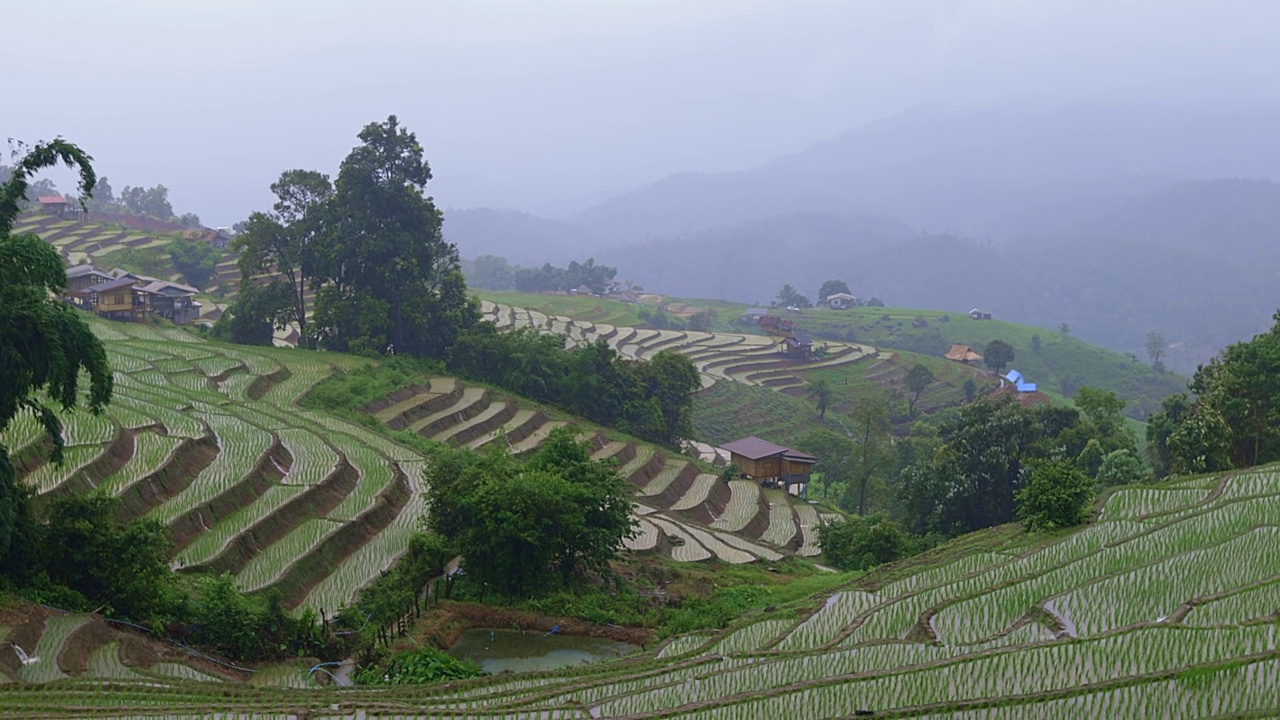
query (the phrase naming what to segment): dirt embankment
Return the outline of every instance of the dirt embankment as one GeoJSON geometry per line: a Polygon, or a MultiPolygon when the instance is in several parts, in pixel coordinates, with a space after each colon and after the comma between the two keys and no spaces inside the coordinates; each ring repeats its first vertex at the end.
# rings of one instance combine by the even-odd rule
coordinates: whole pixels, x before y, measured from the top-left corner
{"type": "Polygon", "coordinates": [[[464,631],[473,628],[504,628],[546,633],[558,625],[562,634],[605,638],[644,647],[655,640],[657,632],[651,629],[595,624],[578,619],[545,615],[517,609],[467,603],[445,601],[424,615],[412,632],[416,641],[448,649],[464,631]]]}

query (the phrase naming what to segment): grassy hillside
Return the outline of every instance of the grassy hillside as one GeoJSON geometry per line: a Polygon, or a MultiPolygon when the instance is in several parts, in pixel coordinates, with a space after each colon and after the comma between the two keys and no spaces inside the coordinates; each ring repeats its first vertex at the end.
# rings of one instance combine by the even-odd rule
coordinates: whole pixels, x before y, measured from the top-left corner
{"type": "MultiPolygon", "coordinates": [[[[1143,421],[1168,395],[1186,390],[1186,378],[1172,373],[1158,373],[1145,363],[1052,330],[995,320],[974,320],[961,313],[904,309],[863,307],[844,310],[812,309],[784,314],[817,338],[914,353],[896,361],[901,365],[907,358],[927,364],[938,378],[950,378],[954,394],[941,387],[933,390],[932,402],[940,407],[961,402],[959,373],[971,372],[941,358],[953,343],[968,344],[980,353],[988,342],[1000,338],[1014,347],[1016,356],[1012,365],[1046,393],[1062,401],[1070,397],[1081,384],[1110,390],[1127,402],[1126,415],[1143,421]],[[1034,338],[1039,336],[1039,352],[1035,350],[1034,338]]],[[[599,298],[481,291],[478,295],[492,301],[583,321],[621,326],[642,324],[638,316],[641,306],[599,298]]],[[[707,309],[716,311],[714,332],[757,333],[756,325],[737,321],[749,305],[716,300],[664,298],[652,296],[650,309],[660,304],[686,312],[707,309]]],[[[836,386],[856,388],[859,381],[847,373],[823,372],[836,386]]],[[[988,374],[976,373],[975,382],[995,382],[988,374]]]]}
{"type": "Polygon", "coordinates": [[[1276,621],[1280,587],[1273,570],[1280,561],[1280,469],[1274,466],[1218,477],[1190,478],[1159,486],[1116,489],[1100,503],[1093,523],[1079,529],[1033,536],[1009,525],[966,536],[909,560],[881,568],[839,589],[742,613],[725,631],[685,635],[620,661],[520,676],[505,675],[438,685],[345,690],[244,688],[156,679],[78,679],[37,687],[0,683],[0,708],[5,714],[42,717],[49,707],[75,707],[80,717],[200,713],[213,706],[243,713],[323,713],[336,702],[346,714],[395,706],[397,716],[473,718],[559,717],[739,719],[766,717],[847,717],[864,714],[905,718],[1256,717],[1273,715],[1280,678],[1280,649],[1276,621]]]}

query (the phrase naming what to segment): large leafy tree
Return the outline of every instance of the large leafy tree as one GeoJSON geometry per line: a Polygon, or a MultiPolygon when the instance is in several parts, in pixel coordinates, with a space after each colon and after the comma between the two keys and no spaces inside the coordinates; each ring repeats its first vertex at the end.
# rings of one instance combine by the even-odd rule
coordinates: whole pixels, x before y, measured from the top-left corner
{"type": "Polygon", "coordinates": [[[799,448],[818,457],[818,462],[815,469],[823,486],[823,498],[829,497],[832,485],[838,483],[847,485],[854,476],[855,464],[855,451],[853,442],[848,438],[830,430],[823,429],[813,431],[802,437],[797,444],[799,448]]]}
{"type": "Polygon", "coordinates": [[[467,297],[456,247],[442,238],[442,214],[423,190],[432,176],[418,140],[392,115],[385,122],[368,124],[359,135],[362,144],[353,149],[341,165],[330,206],[329,229],[312,243],[312,285],[318,289],[312,333],[327,348],[368,353],[392,353],[439,358],[454,343],[459,331],[478,320],[478,306],[467,297]]]}
{"type": "Polygon", "coordinates": [[[533,457],[525,462],[498,451],[479,454],[449,449],[439,451],[432,461],[428,494],[428,526],[444,537],[463,555],[467,574],[492,589],[507,595],[520,595],[571,584],[585,572],[604,573],[624,538],[632,532],[630,513],[631,488],[610,463],[591,460],[589,446],[575,441],[571,430],[556,429],[533,457]]]}
{"type": "Polygon", "coordinates": [[[822,525],[818,529],[819,542],[824,558],[840,569],[847,570],[868,570],[877,565],[896,560],[906,554],[909,546],[908,538],[899,525],[882,512],[868,516],[852,518],[822,525]]]}
{"type": "Polygon", "coordinates": [[[1247,467],[1280,459],[1280,311],[1273,316],[1276,323],[1270,331],[1255,336],[1252,340],[1231,345],[1219,356],[1197,370],[1189,387],[1196,395],[1194,403],[1185,395],[1176,395],[1165,400],[1161,411],[1151,417],[1147,432],[1148,453],[1158,473],[1207,472],[1236,467],[1247,467]]]}
{"type": "Polygon", "coordinates": [[[271,282],[280,286],[263,296],[287,301],[287,305],[240,308],[241,312],[255,312],[255,320],[277,323],[286,318],[296,323],[306,339],[308,317],[305,295],[314,262],[313,247],[328,229],[327,219],[330,215],[330,202],[335,191],[327,175],[314,171],[294,169],[284,172],[270,188],[277,199],[270,214],[257,212],[250,215],[241,234],[236,237],[242,292],[255,282],[255,277],[275,272],[276,276],[271,282]]]}
{"type": "Polygon", "coordinates": [[[818,293],[818,300],[822,301],[832,295],[840,293],[852,294],[850,287],[842,280],[837,279],[825,281],[821,286],[818,293]]]}
{"type": "Polygon", "coordinates": [[[820,419],[825,419],[825,413],[829,407],[831,402],[834,397],[834,390],[825,379],[819,378],[808,381],[805,387],[806,395],[815,401],[816,408],[819,414],[820,419]]]}
{"type": "Polygon", "coordinates": [[[983,356],[985,364],[994,371],[998,373],[1003,371],[1006,366],[1014,360],[1015,356],[1015,352],[1012,346],[1005,341],[997,339],[989,342],[984,349],[983,356]]]}
{"type": "Polygon", "coordinates": [[[882,393],[868,393],[861,398],[850,413],[854,449],[853,482],[848,486],[843,504],[848,508],[852,507],[855,497],[858,515],[867,515],[868,490],[872,479],[892,469],[897,461],[890,434],[889,399],[882,393]]]}
{"type": "Polygon", "coordinates": [[[1029,462],[1029,480],[1017,493],[1017,514],[1027,530],[1049,530],[1077,525],[1084,520],[1093,497],[1092,480],[1069,462],[1061,460],[1037,460],[1029,462]]]}
{"type": "Polygon", "coordinates": [[[912,393],[908,409],[909,415],[914,416],[915,412],[915,407],[921,393],[933,383],[935,378],[931,370],[922,363],[917,363],[907,374],[905,378],[906,389],[912,393]]]}
{"type": "Polygon", "coordinates": [[[919,529],[954,534],[1012,521],[1015,517],[1015,496],[1023,483],[1023,466],[1025,461],[1042,457],[1051,450],[1052,438],[1044,437],[1044,427],[1035,413],[1022,408],[1008,397],[995,400],[982,400],[965,406],[938,426],[942,445],[927,462],[906,468],[900,478],[900,497],[919,529]]]}
{"type": "MultiPolygon", "coordinates": [[[[79,190],[84,197],[91,196],[96,180],[90,157],[75,145],[59,139],[33,145],[17,160],[7,181],[0,188],[0,436],[19,412],[30,412],[40,420],[52,441],[54,460],[61,460],[61,426],[53,407],[71,410],[81,397],[83,376],[90,381],[85,403],[91,412],[98,413],[111,400],[112,378],[104,347],[71,307],[52,298],[66,286],[66,276],[61,257],[52,246],[33,235],[12,235],[12,228],[33,177],[41,169],[63,164],[79,170],[79,190]]],[[[12,552],[15,537],[30,529],[26,492],[17,482],[7,449],[0,443],[0,570],[13,571],[18,563],[12,552]]]]}

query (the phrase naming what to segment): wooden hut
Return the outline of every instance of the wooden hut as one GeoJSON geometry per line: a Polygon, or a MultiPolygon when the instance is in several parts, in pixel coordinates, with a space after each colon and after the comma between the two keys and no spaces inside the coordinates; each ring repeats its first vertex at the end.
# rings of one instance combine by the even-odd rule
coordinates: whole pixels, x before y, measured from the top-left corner
{"type": "Polygon", "coordinates": [[[751,436],[724,445],[723,449],[729,452],[731,461],[743,475],[762,483],[782,485],[790,492],[792,485],[800,485],[802,492],[806,487],[817,460],[815,456],[751,436]]]}

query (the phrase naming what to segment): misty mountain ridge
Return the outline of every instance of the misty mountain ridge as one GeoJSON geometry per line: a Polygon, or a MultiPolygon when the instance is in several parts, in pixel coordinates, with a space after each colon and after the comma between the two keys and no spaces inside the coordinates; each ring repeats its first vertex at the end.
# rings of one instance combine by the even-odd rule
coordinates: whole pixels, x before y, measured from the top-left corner
{"type": "Polygon", "coordinates": [[[1223,177],[1280,178],[1280,147],[1272,141],[1273,129],[1280,121],[1280,108],[1137,108],[1118,105],[1075,105],[1047,110],[1009,108],[958,114],[925,106],[864,125],[797,153],[770,160],[751,170],[731,173],[679,173],[565,218],[602,236],[631,240],[693,232],[779,214],[819,211],[888,214],[929,231],[1000,237],[1036,234],[1071,224],[1087,209],[1110,200],[1149,194],[1181,180],[1223,177]]]}
{"type": "Polygon", "coordinates": [[[1266,329],[1280,299],[1270,268],[1280,263],[1280,185],[1268,178],[1280,177],[1280,147],[1271,141],[1271,128],[1280,123],[1280,110],[1236,107],[1166,109],[1084,104],[1050,110],[1001,109],[961,114],[923,107],[869,124],[747,171],[728,173],[679,173],[557,221],[504,211],[451,212],[445,231],[468,257],[491,252],[528,266],[591,257],[619,268],[622,277],[671,295],[768,303],[785,282],[813,297],[823,280],[842,278],[862,297],[879,296],[891,305],[962,311],[977,306],[1011,320],[1052,328],[1067,322],[1082,338],[1122,351],[1141,350],[1147,332],[1158,332],[1187,350],[1179,366],[1186,371],[1225,345],[1266,329]]]}

